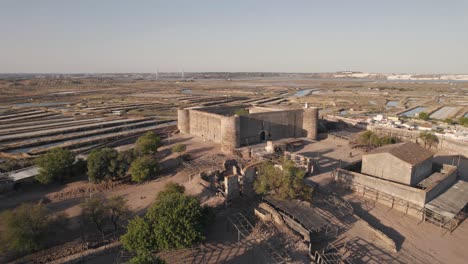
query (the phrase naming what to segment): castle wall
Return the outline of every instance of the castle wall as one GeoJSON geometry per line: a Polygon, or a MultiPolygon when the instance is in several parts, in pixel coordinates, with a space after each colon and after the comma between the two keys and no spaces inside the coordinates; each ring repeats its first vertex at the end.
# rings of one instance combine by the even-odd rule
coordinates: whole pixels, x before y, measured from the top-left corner
{"type": "Polygon", "coordinates": [[[219,115],[195,110],[191,109],[193,110],[189,110],[189,130],[191,135],[197,136],[206,140],[221,143],[222,134],[221,131],[221,121],[224,117],[219,115]]]}
{"type": "Polygon", "coordinates": [[[230,107],[210,107],[191,109],[178,109],[178,127],[180,132],[184,134],[190,134],[213,142],[220,143],[223,150],[232,150],[241,146],[260,143],[269,140],[277,140],[285,138],[295,138],[307,136],[311,138],[315,139],[317,135],[317,115],[318,111],[316,108],[306,109],[285,110],[261,108],[253,108],[263,112],[254,111],[247,115],[238,116],[233,114],[235,111],[244,107],[236,106],[230,107]],[[307,113],[306,130],[304,127],[304,113],[307,113]]]}
{"type": "Polygon", "coordinates": [[[303,118],[303,128],[306,132],[306,137],[315,140],[317,140],[318,130],[318,108],[306,108],[304,109],[303,118]]]}
{"type": "Polygon", "coordinates": [[[227,117],[222,117],[221,122],[221,128],[220,132],[221,138],[221,144],[222,150],[226,151],[230,151],[240,147],[240,137],[239,139],[240,133],[240,117],[238,116],[231,116],[227,117]]]}
{"type": "Polygon", "coordinates": [[[303,112],[302,108],[297,110],[275,111],[254,113],[240,117],[240,145],[247,145],[259,143],[268,140],[276,140],[284,138],[304,137],[305,133],[302,127],[303,119],[303,112]],[[262,141],[260,134],[265,131],[265,139],[262,141]]]}
{"type": "Polygon", "coordinates": [[[178,123],[177,123],[179,131],[183,134],[190,134],[190,125],[189,110],[187,109],[179,109],[177,110],[178,118],[178,123]]]}

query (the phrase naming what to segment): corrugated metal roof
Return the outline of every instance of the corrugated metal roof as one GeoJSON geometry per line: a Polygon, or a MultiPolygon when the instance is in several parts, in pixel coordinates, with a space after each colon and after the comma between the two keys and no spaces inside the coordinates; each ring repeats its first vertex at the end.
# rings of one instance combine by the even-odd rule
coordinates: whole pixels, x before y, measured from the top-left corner
{"type": "Polygon", "coordinates": [[[311,232],[317,231],[329,224],[324,218],[320,216],[318,212],[314,210],[314,208],[306,205],[297,200],[282,200],[276,199],[270,196],[265,196],[264,200],[277,209],[282,211],[291,217],[298,222],[305,228],[311,232]]]}
{"type": "Polygon", "coordinates": [[[425,207],[449,218],[453,218],[467,205],[468,201],[468,183],[462,180],[458,180],[456,183],[443,193],[425,205],[425,207]]]}

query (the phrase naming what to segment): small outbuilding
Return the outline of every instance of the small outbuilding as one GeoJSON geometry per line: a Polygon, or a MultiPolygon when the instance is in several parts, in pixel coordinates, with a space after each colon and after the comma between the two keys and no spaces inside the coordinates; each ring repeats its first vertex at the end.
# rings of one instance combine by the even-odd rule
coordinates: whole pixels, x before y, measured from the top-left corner
{"type": "Polygon", "coordinates": [[[403,143],[395,144],[384,146],[362,156],[362,166],[361,173],[381,178],[406,185],[415,186],[421,181],[432,174],[432,162],[433,154],[428,150],[412,142],[405,142],[403,143]]]}

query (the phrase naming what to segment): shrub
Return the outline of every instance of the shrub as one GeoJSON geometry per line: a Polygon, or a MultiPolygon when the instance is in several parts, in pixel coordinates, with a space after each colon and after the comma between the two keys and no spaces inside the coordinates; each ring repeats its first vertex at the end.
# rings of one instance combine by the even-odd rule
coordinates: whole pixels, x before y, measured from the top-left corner
{"type": "Polygon", "coordinates": [[[184,195],[184,187],[170,182],[163,191],[159,193],[154,204],[153,204],[144,217],[137,217],[129,222],[127,233],[120,238],[125,249],[132,252],[141,253],[150,252],[154,250],[180,248],[190,247],[204,239],[203,233],[205,229],[213,220],[213,211],[200,205],[200,202],[194,197],[184,195]]]}
{"type": "Polygon", "coordinates": [[[161,144],[160,138],[154,133],[154,132],[150,131],[143,135],[138,138],[135,144],[135,153],[138,155],[147,155],[156,153],[161,144]]]}
{"type": "Polygon", "coordinates": [[[249,110],[244,108],[236,110],[234,114],[237,115],[241,116],[243,115],[247,115],[249,114],[249,110]]]}
{"type": "Polygon", "coordinates": [[[179,143],[179,144],[174,145],[172,148],[172,152],[176,153],[180,153],[179,154],[186,151],[186,145],[184,144],[179,143]]]}
{"type": "Polygon", "coordinates": [[[9,253],[28,253],[43,248],[47,238],[53,234],[55,230],[63,229],[63,223],[64,219],[59,217],[53,217],[45,206],[41,204],[37,204],[25,203],[14,209],[3,212],[1,217],[4,227],[0,236],[0,248],[2,252],[9,253]]]}
{"type": "Polygon", "coordinates": [[[436,135],[426,131],[420,133],[419,138],[423,141],[424,145],[424,147],[429,148],[429,149],[433,147],[433,146],[438,144],[439,140],[437,136],[436,135]]]}
{"type": "Polygon", "coordinates": [[[115,178],[117,175],[117,170],[116,161],[118,157],[118,153],[115,149],[107,148],[97,150],[93,150],[89,155],[87,161],[87,165],[88,175],[90,182],[94,183],[98,183],[104,180],[115,178]]]}
{"type": "Polygon", "coordinates": [[[50,183],[56,180],[63,184],[64,177],[71,176],[74,162],[75,162],[75,155],[71,151],[60,148],[55,148],[42,155],[36,159],[36,164],[39,168],[39,175],[35,177],[39,182],[45,184],[50,183]]]}
{"type": "Polygon", "coordinates": [[[158,163],[153,157],[149,156],[138,157],[131,165],[130,170],[132,181],[140,183],[141,182],[149,180],[152,176],[156,175],[159,169],[159,165],[158,163]]]}
{"type": "Polygon", "coordinates": [[[304,183],[305,172],[299,168],[295,167],[293,162],[285,159],[282,164],[282,169],[276,168],[272,162],[266,162],[260,166],[258,176],[254,183],[254,189],[259,194],[264,194],[271,193],[275,196],[281,199],[300,199],[310,201],[312,196],[312,189],[304,183]]]}
{"type": "Polygon", "coordinates": [[[429,114],[425,112],[420,112],[418,116],[420,118],[418,119],[426,120],[426,121],[430,119],[429,114]]]}

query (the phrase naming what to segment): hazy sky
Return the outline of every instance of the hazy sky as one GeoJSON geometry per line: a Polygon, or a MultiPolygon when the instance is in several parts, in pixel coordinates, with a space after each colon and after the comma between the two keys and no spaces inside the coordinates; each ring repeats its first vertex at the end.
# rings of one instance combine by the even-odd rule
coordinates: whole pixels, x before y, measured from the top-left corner
{"type": "Polygon", "coordinates": [[[268,1],[246,0],[186,0],[145,1],[93,0],[0,0],[0,72],[154,72],[158,66],[160,71],[202,71],[265,71],[288,72],[321,72],[347,70],[378,72],[397,72],[468,73],[468,0],[407,0],[377,1],[341,0],[268,1]]]}

